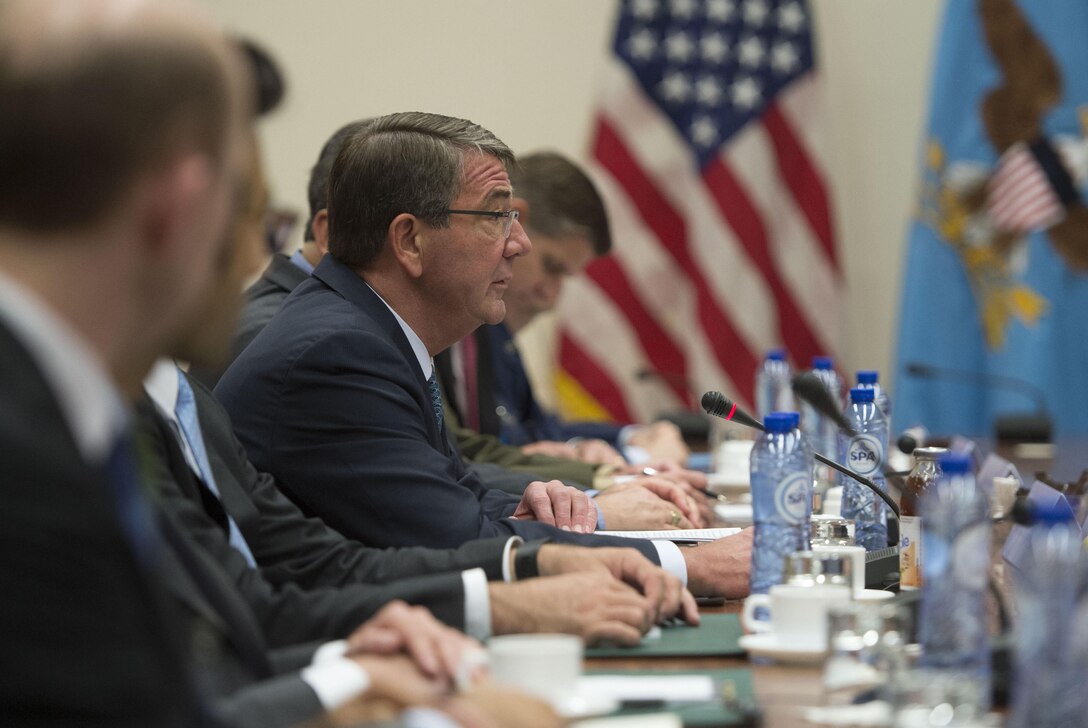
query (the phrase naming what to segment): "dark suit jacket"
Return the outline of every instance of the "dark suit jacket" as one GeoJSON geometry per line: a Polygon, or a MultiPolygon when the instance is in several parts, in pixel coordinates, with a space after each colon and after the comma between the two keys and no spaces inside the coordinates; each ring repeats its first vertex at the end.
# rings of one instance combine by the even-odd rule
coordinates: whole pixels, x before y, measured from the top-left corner
{"type": "Polygon", "coordinates": [[[327,255],[311,278],[298,286],[269,324],[226,372],[215,392],[230,413],[238,436],[256,467],[271,473],[291,497],[345,535],[379,545],[425,545],[451,548],[474,538],[516,534],[529,538],[550,537],[558,541],[634,546],[656,560],[656,550],[648,543],[573,534],[534,522],[509,519],[519,499],[486,488],[463,465],[434,418],[428,387],[402,329],[380,298],[351,270],[327,255]]]}
{"type": "Polygon", "coordinates": [[[7,726],[186,726],[202,724],[203,718],[185,668],[187,662],[182,642],[176,639],[180,622],[158,580],[137,562],[119,525],[112,493],[103,473],[83,461],[54,396],[30,357],[5,326],[0,325],[0,451],[3,461],[0,488],[0,676],[0,724],[7,726]]]}
{"type": "Polygon", "coordinates": [[[480,392],[486,391],[491,403],[503,415],[496,421],[497,429],[482,431],[498,436],[504,443],[519,445],[540,440],[553,440],[564,441],[574,437],[600,438],[616,447],[622,425],[605,422],[564,422],[553,414],[544,410],[537,401],[514,338],[504,323],[481,326],[476,333],[478,341],[486,342],[483,348],[491,358],[486,364],[481,361],[477,372],[480,392]]]}
{"type": "MultiPolygon", "coordinates": [[[[290,292],[300,283],[308,278],[309,274],[291,262],[290,258],[281,254],[274,254],[262,274],[245,292],[246,303],[241,313],[232,347],[231,362],[243,351],[274,315],[290,292]]],[[[208,388],[214,388],[230,361],[222,367],[193,367],[189,373],[208,388]]]]}
{"type": "MultiPolygon", "coordinates": [[[[276,586],[296,585],[304,588],[386,583],[420,576],[432,578],[416,582],[402,582],[383,595],[385,599],[399,598],[440,608],[440,601],[463,602],[460,577],[450,578],[465,569],[482,567],[489,579],[501,579],[504,538],[473,541],[457,549],[442,550],[413,547],[378,550],[347,539],[317,518],[308,518],[277,488],[271,476],[257,471],[247,460],[241,444],[235,438],[226,411],[201,384],[193,382],[193,389],[206,449],[219,492],[217,499],[185,462],[167,425],[157,415],[149,434],[170,468],[161,488],[164,498],[181,497],[201,507],[215,528],[209,538],[220,543],[226,528],[226,512],[234,519],[259,564],[263,578],[276,586]],[[427,592],[419,592],[417,587],[427,583],[433,584],[427,592]]],[[[456,621],[461,611],[447,613],[456,621]]]]}

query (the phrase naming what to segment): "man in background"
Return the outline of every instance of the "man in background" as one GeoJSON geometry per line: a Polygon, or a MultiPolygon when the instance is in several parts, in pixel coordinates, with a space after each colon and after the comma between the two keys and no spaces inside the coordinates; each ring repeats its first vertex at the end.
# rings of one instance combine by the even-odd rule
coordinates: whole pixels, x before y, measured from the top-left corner
{"type": "Polygon", "coordinates": [[[556,153],[543,152],[521,157],[510,173],[515,192],[514,206],[534,246],[534,253],[519,260],[505,297],[506,315],[501,323],[482,326],[436,359],[448,391],[454,392],[454,406],[461,422],[482,433],[496,435],[505,443],[521,446],[523,451],[623,466],[626,455],[632,462],[665,461],[681,465],[689,454],[675,425],[662,421],[647,426],[604,423],[565,423],[539,406],[513,338],[539,315],[555,309],[564,279],[581,273],[593,259],[608,254],[613,244],[605,205],[591,179],[571,161],[556,153]]]}

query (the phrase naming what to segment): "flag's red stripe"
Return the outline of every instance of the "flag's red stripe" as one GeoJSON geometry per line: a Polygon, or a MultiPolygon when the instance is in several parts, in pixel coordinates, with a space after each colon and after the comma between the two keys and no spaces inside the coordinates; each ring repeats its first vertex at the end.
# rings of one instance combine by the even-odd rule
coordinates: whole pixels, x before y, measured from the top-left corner
{"type": "Polygon", "coordinates": [[[832,229],[828,196],[822,180],[790,125],[775,102],[770,105],[762,119],[775,151],[779,171],[782,181],[792,194],[827,256],[833,270],[840,272],[832,229]]]}
{"type": "Polygon", "coordinates": [[[644,221],[689,279],[696,292],[698,317],[709,344],[722,368],[729,376],[741,397],[749,402],[753,401],[754,375],[757,361],[730,321],[719,307],[706,281],[692,257],[687,245],[686,227],[684,221],[663,196],[628,150],[610,124],[603,118],[599,118],[593,152],[594,157],[609,171],[634,204],[644,221]]]}
{"type": "Polygon", "coordinates": [[[779,328],[783,343],[796,363],[807,365],[812,356],[826,353],[826,349],[820,344],[800,313],[791,291],[784,283],[773,260],[763,220],[730,168],[718,156],[704,168],[703,178],[725,221],[733,230],[738,240],[762,275],[775,300],[778,311],[779,328]]]}
{"type": "Polygon", "coordinates": [[[564,369],[575,378],[584,389],[606,410],[619,422],[629,423],[634,421],[621,390],[611,378],[566,332],[560,334],[559,356],[564,369]]]}
{"type": "Polygon", "coordinates": [[[686,361],[683,353],[670,338],[646,308],[614,255],[596,259],[587,269],[586,273],[615,303],[628,320],[645,353],[655,370],[666,375],[662,379],[687,407],[692,407],[690,392],[680,383],[687,380],[686,361]]]}

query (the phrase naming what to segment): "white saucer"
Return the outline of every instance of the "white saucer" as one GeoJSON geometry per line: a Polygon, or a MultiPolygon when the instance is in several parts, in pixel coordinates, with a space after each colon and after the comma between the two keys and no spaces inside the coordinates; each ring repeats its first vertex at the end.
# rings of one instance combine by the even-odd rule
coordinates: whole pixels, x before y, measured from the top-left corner
{"type": "Polygon", "coordinates": [[[753,656],[771,658],[782,663],[809,664],[821,664],[827,653],[827,648],[792,644],[781,644],[773,633],[756,633],[741,636],[738,641],[739,646],[753,656]]]}
{"type": "Polygon", "coordinates": [[[619,702],[609,695],[593,694],[582,690],[559,703],[553,706],[560,717],[569,720],[574,720],[613,713],[620,707],[619,702]]]}
{"type": "Polygon", "coordinates": [[[893,598],[895,594],[894,592],[874,589],[865,589],[854,596],[854,601],[869,602],[878,602],[893,598]]]}

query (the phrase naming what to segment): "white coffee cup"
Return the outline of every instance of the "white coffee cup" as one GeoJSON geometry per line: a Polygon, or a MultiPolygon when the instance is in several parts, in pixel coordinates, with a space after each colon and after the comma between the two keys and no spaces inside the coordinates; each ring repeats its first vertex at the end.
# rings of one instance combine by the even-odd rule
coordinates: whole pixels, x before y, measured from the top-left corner
{"type": "Polygon", "coordinates": [[[520,689],[549,701],[553,706],[563,705],[576,695],[582,670],[583,645],[581,639],[573,635],[557,634],[522,634],[493,637],[487,642],[492,676],[494,680],[520,689]]]}
{"type": "Polygon", "coordinates": [[[857,598],[865,589],[865,568],[866,564],[865,557],[866,551],[864,547],[860,546],[826,545],[812,545],[812,551],[819,553],[836,553],[844,558],[849,558],[851,562],[852,586],[853,595],[857,598]]]}
{"type": "Polygon", "coordinates": [[[808,648],[827,647],[827,615],[830,605],[850,602],[852,590],[844,585],[818,585],[806,586],[782,584],[771,587],[769,594],[753,594],[746,599],[741,616],[741,623],[746,631],[758,633],[773,633],[780,642],[808,648]],[[770,610],[770,620],[755,620],[755,611],[761,607],[770,610]]]}

